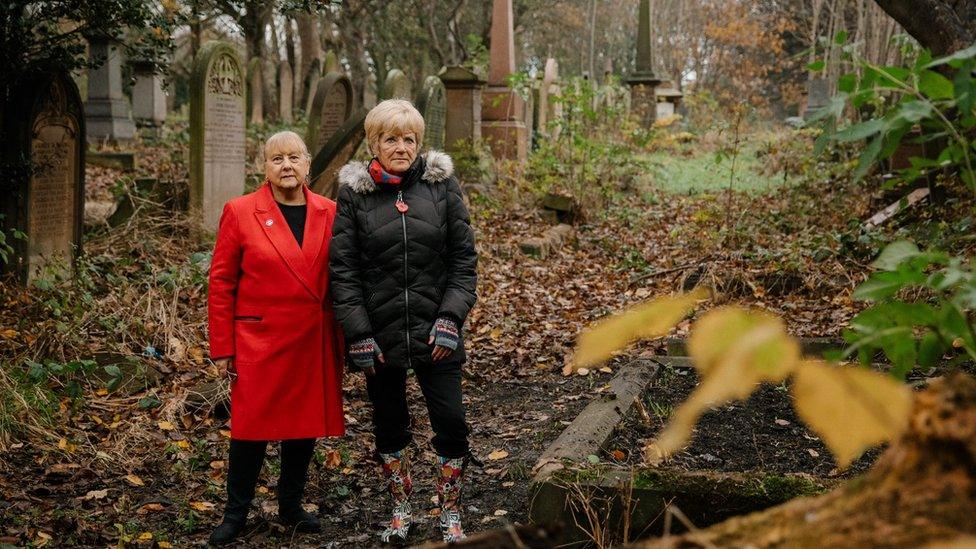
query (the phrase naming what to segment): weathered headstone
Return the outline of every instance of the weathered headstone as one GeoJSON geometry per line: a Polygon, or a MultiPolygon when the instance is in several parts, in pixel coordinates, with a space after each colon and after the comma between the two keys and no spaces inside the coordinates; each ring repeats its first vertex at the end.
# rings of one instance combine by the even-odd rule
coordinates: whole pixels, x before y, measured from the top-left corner
{"type": "Polygon", "coordinates": [[[166,98],[162,84],[163,77],[154,68],[153,63],[140,60],[132,63],[132,68],[135,79],[132,91],[133,103],[133,117],[137,126],[153,130],[158,129],[166,120],[166,98]]]}
{"type": "Polygon", "coordinates": [[[0,222],[7,235],[16,230],[26,233],[27,238],[7,241],[15,250],[7,263],[0,262],[3,271],[14,272],[25,282],[43,275],[49,269],[70,268],[81,245],[84,198],[85,119],[81,100],[74,81],[66,74],[39,76],[19,87],[9,107],[19,116],[7,116],[5,132],[10,139],[3,144],[6,160],[16,165],[28,160],[31,168],[11,172],[14,179],[10,195],[3,197],[0,213],[5,214],[0,222]]]}
{"type": "Polygon", "coordinates": [[[449,151],[457,150],[457,142],[466,142],[468,146],[481,140],[482,90],[486,82],[475,73],[464,67],[459,66],[444,67],[438,75],[445,86],[446,98],[445,148],[449,151]]]}
{"type": "Polygon", "coordinates": [[[442,81],[437,76],[429,76],[425,79],[423,88],[417,102],[417,106],[425,121],[425,130],[424,145],[426,149],[443,150],[445,141],[446,99],[446,90],[442,81]]]}
{"type": "Polygon", "coordinates": [[[353,105],[352,96],[352,87],[349,79],[344,75],[334,72],[326,75],[319,83],[309,115],[309,121],[305,140],[311,154],[316,154],[319,150],[345,122],[351,114],[353,105]]]}
{"type": "Polygon", "coordinates": [[[520,163],[526,161],[527,153],[526,102],[508,87],[507,77],[515,72],[515,55],[512,0],[494,0],[492,13],[490,58],[488,87],[482,97],[482,134],[496,158],[515,160],[520,163]]]}
{"type": "Polygon", "coordinates": [[[306,114],[310,112],[321,75],[321,61],[317,58],[313,59],[305,76],[303,88],[302,105],[306,114]]]}
{"type": "Polygon", "coordinates": [[[320,149],[312,160],[309,176],[309,185],[312,190],[322,195],[333,199],[337,196],[338,188],[338,170],[351,159],[365,138],[364,120],[368,111],[364,109],[357,109],[320,149]]]}
{"type": "Polygon", "coordinates": [[[809,118],[813,113],[829,104],[830,100],[830,90],[828,80],[823,78],[811,78],[807,84],[807,105],[803,116],[809,118]]]}
{"type": "Polygon", "coordinates": [[[382,100],[389,99],[404,99],[409,101],[412,97],[411,90],[411,85],[409,79],[404,72],[399,69],[394,68],[389,71],[384,82],[383,89],[380,97],[382,100]]]}
{"type": "Polygon", "coordinates": [[[639,8],[639,14],[636,62],[636,70],[626,81],[631,88],[630,101],[630,107],[632,112],[637,115],[642,125],[648,127],[652,125],[656,118],[656,88],[662,80],[653,73],[653,59],[650,27],[651,23],[651,17],[649,0],[641,0],[639,8]]]}
{"type": "Polygon", "coordinates": [[[262,65],[260,57],[253,57],[248,64],[247,75],[248,122],[256,124],[263,124],[263,86],[262,65]]]}
{"type": "Polygon", "coordinates": [[[324,59],[324,73],[326,74],[334,72],[338,73],[342,73],[344,72],[337,55],[332,49],[326,52],[324,59]]]}
{"type": "Polygon", "coordinates": [[[135,126],[130,116],[129,104],[123,94],[121,69],[122,55],[115,40],[92,39],[89,44],[89,53],[92,60],[102,64],[88,72],[88,98],[85,104],[86,129],[87,139],[93,142],[108,140],[119,142],[127,142],[135,137],[135,126]]]}
{"type": "Polygon", "coordinates": [[[536,124],[543,136],[558,137],[559,125],[554,122],[560,118],[562,113],[562,107],[557,98],[561,91],[558,82],[558,62],[553,58],[548,58],[545,65],[542,84],[540,88],[539,101],[537,112],[540,118],[536,124]]]}
{"type": "Polygon", "coordinates": [[[370,72],[367,77],[363,92],[363,107],[369,109],[377,104],[378,100],[377,78],[375,73],[370,72]]]}
{"type": "Polygon", "coordinates": [[[245,178],[245,74],[241,62],[232,46],[223,42],[214,41],[205,44],[196,57],[190,85],[190,207],[201,212],[204,227],[212,231],[217,228],[223,205],[229,200],[243,193],[245,178]]]}
{"type": "Polygon", "coordinates": [[[279,105],[279,116],[281,121],[285,123],[292,123],[293,119],[293,95],[294,89],[292,67],[286,59],[279,66],[277,74],[277,82],[279,105]]]}

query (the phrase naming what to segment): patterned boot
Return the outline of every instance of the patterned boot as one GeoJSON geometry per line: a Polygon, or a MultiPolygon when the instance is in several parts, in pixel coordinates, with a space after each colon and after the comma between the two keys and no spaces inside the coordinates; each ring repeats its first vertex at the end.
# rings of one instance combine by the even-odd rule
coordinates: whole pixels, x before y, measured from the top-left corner
{"type": "Polygon", "coordinates": [[[409,498],[412,491],[412,482],[409,469],[409,461],[404,450],[390,454],[380,453],[383,471],[393,504],[393,513],[388,527],[380,533],[381,540],[384,544],[399,545],[405,545],[411,524],[411,518],[412,510],[409,498]]]}
{"type": "Polygon", "coordinates": [[[438,461],[440,466],[437,484],[437,493],[441,508],[440,519],[440,526],[444,542],[449,543],[457,542],[466,538],[461,525],[460,514],[460,499],[463,475],[467,462],[467,458],[447,458],[438,456],[438,461]]]}

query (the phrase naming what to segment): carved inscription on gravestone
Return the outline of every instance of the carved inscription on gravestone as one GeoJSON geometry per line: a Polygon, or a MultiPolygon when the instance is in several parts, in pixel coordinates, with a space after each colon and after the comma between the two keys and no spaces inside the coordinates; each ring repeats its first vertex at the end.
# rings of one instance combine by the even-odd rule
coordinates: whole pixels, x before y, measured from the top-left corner
{"type": "Polygon", "coordinates": [[[198,56],[191,89],[191,204],[201,213],[204,227],[216,231],[224,204],[243,193],[245,177],[245,79],[241,65],[232,47],[223,43],[212,42],[207,44],[198,56]]]}
{"type": "Polygon", "coordinates": [[[70,266],[77,210],[76,197],[78,167],[77,144],[79,127],[77,121],[65,111],[65,91],[60,82],[55,81],[50,95],[32,128],[31,159],[34,167],[28,194],[28,259],[30,267],[29,278],[33,278],[48,265],[70,266]]]}

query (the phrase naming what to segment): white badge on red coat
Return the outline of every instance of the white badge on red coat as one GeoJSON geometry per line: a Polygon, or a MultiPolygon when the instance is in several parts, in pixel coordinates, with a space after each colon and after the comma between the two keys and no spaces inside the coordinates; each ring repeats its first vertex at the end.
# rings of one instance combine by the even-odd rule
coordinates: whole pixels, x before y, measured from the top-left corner
{"type": "Polygon", "coordinates": [[[270,218],[265,221],[266,226],[270,227],[274,224],[273,219],[270,219],[270,218]]]}

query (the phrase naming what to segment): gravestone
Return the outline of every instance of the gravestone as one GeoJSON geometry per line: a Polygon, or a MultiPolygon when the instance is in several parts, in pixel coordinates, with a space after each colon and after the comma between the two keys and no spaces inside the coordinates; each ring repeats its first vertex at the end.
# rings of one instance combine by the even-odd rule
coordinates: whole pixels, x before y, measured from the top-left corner
{"type": "Polygon", "coordinates": [[[828,80],[823,78],[811,78],[807,84],[807,105],[804,114],[804,118],[809,118],[812,114],[830,103],[830,90],[828,80]]]}
{"type": "Polygon", "coordinates": [[[321,76],[321,61],[316,58],[311,61],[309,69],[305,76],[302,95],[302,105],[306,114],[310,112],[315,95],[321,76]]]}
{"type": "Polygon", "coordinates": [[[92,39],[89,44],[90,59],[101,63],[97,68],[89,70],[87,80],[88,92],[85,104],[86,131],[87,139],[93,142],[100,142],[107,140],[118,142],[127,142],[135,137],[135,126],[130,116],[128,103],[123,94],[121,66],[122,55],[115,40],[92,39]]]}
{"type": "Polygon", "coordinates": [[[137,126],[150,129],[156,131],[166,120],[166,98],[162,85],[163,77],[156,72],[152,63],[140,60],[131,64],[135,80],[132,91],[133,103],[133,117],[137,126]]]}
{"type": "Polygon", "coordinates": [[[363,92],[363,108],[370,109],[376,105],[378,100],[377,78],[375,73],[371,72],[368,75],[363,92]]]}
{"type": "Polygon", "coordinates": [[[10,140],[3,144],[5,160],[16,166],[29,159],[31,169],[17,170],[7,174],[14,178],[8,195],[4,196],[0,208],[2,229],[9,235],[15,230],[24,232],[27,239],[10,239],[7,243],[15,249],[8,263],[0,262],[0,267],[6,272],[15,272],[24,283],[42,276],[49,270],[64,272],[70,269],[81,246],[84,199],[85,116],[78,89],[69,75],[61,73],[38,76],[18,87],[9,106],[21,116],[7,116],[4,132],[10,140]]]}
{"type": "Polygon", "coordinates": [[[326,74],[334,72],[337,73],[342,73],[344,72],[337,55],[332,49],[326,52],[324,59],[324,73],[326,74]]]}
{"type": "Polygon", "coordinates": [[[527,110],[526,102],[508,87],[507,77],[515,72],[515,54],[512,0],[494,0],[490,36],[490,58],[488,86],[483,95],[482,102],[482,135],[490,147],[495,158],[514,160],[522,164],[526,159],[528,143],[526,121],[530,120],[527,110]]]}
{"type": "Polygon", "coordinates": [[[536,127],[542,138],[550,136],[551,131],[549,127],[553,119],[555,105],[553,99],[558,93],[558,87],[556,84],[558,77],[558,64],[554,58],[547,58],[545,66],[542,81],[539,87],[538,97],[536,127]]]}
{"type": "Polygon", "coordinates": [[[481,140],[482,91],[485,83],[476,73],[462,66],[443,67],[438,76],[445,85],[446,99],[445,146],[448,151],[456,151],[459,147],[459,142],[467,143],[468,147],[481,140]]]}
{"type": "Polygon", "coordinates": [[[319,150],[346,121],[352,112],[352,87],[349,78],[342,74],[333,72],[320,80],[309,115],[309,120],[305,140],[311,154],[316,154],[319,150]]]}
{"type": "Polygon", "coordinates": [[[287,124],[293,123],[293,97],[294,87],[292,70],[289,62],[285,59],[279,66],[277,73],[277,84],[279,95],[279,116],[281,121],[287,124]]]}
{"type": "Polygon", "coordinates": [[[365,138],[364,124],[367,110],[360,108],[350,116],[345,122],[320,149],[315,155],[311,163],[309,178],[309,186],[315,192],[332,199],[336,198],[338,190],[338,170],[352,158],[365,138]]]}
{"type": "Polygon", "coordinates": [[[263,123],[263,86],[262,65],[260,57],[253,57],[248,64],[247,75],[248,120],[250,123],[259,124],[263,123]]]}
{"type": "Polygon", "coordinates": [[[402,70],[394,68],[389,71],[384,82],[383,89],[380,98],[381,100],[392,99],[404,99],[409,101],[412,98],[410,81],[402,70]]]}
{"type": "Polygon", "coordinates": [[[443,83],[437,76],[429,76],[424,80],[424,85],[417,103],[417,107],[424,119],[426,128],[424,140],[426,149],[443,150],[445,138],[446,101],[446,91],[443,83]]]}
{"type": "Polygon", "coordinates": [[[224,204],[229,200],[243,194],[245,178],[245,75],[242,64],[233,47],[225,42],[214,41],[205,44],[197,54],[190,84],[190,208],[201,212],[204,227],[210,231],[216,230],[224,204]]]}
{"type": "Polygon", "coordinates": [[[649,0],[641,0],[639,8],[639,21],[636,58],[636,71],[626,81],[631,88],[630,101],[630,109],[638,118],[641,124],[646,127],[652,126],[656,118],[657,101],[656,96],[656,88],[662,80],[653,73],[653,59],[650,26],[651,18],[649,0]]]}

